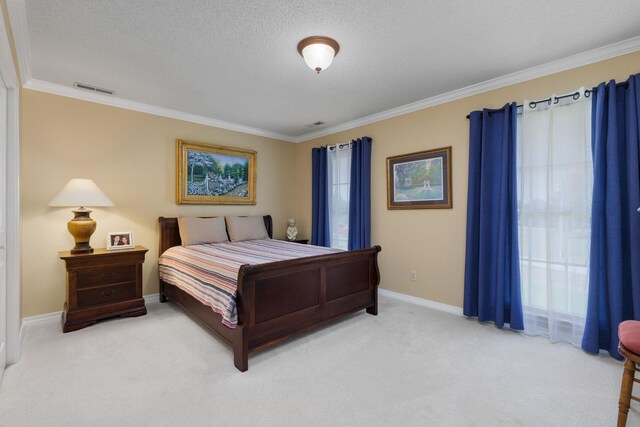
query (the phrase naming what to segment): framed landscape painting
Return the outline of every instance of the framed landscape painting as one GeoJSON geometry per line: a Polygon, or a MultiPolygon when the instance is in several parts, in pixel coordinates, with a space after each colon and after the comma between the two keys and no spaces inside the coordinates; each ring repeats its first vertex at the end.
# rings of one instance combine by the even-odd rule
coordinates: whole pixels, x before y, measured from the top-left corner
{"type": "Polygon", "coordinates": [[[388,209],[452,208],[451,169],[451,147],[400,155],[387,158],[387,201],[388,209]]]}
{"type": "Polygon", "coordinates": [[[176,144],[176,203],[181,204],[223,204],[256,205],[256,151],[181,140],[177,139],[176,144]]]}

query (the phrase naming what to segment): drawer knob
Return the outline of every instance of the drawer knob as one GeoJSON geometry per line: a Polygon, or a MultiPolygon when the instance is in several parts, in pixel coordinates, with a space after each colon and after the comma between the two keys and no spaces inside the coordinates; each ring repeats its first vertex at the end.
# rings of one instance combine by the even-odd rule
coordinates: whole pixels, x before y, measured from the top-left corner
{"type": "Polygon", "coordinates": [[[108,291],[104,291],[100,294],[104,297],[109,297],[113,295],[114,294],[114,290],[110,290],[108,291]]]}
{"type": "Polygon", "coordinates": [[[107,273],[103,274],[103,279],[107,280],[110,279],[114,278],[116,274],[115,272],[109,272],[111,273],[107,273]]]}

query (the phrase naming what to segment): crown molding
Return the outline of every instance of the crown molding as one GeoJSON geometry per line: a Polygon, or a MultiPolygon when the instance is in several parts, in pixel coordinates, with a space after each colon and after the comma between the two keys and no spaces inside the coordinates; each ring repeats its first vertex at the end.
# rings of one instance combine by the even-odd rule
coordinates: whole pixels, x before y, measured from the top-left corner
{"type": "Polygon", "coordinates": [[[87,92],[79,89],[53,83],[31,79],[30,51],[26,15],[25,0],[12,0],[7,2],[10,20],[19,61],[22,80],[25,88],[146,113],[229,130],[295,143],[299,143],[432,107],[504,87],[594,63],[640,50],[640,36],[636,37],[513,73],[381,112],[316,131],[297,136],[288,135],[206,117],[116,97],[87,92]]]}
{"type": "Polygon", "coordinates": [[[193,114],[116,97],[83,90],[58,84],[32,79],[23,85],[25,88],[47,93],[63,96],[125,109],[184,121],[258,136],[280,140],[288,142],[294,142],[292,136],[228,122],[193,114]]]}
{"type": "Polygon", "coordinates": [[[31,64],[31,54],[28,30],[25,0],[7,0],[7,6],[11,28],[13,32],[14,42],[18,58],[23,87],[34,90],[87,101],[155,115],[224,129],[259,136],[281,140],[288,142],[293,142],[294,137],[287,135],[197,115],[148,104],[128,100],[121,98],[83,91],[79,89],[53,83],[32,79],[31,64]]]}
{"type": "Polygon", "coordinates": [[[14,43],[19,64],[19,68],[22,83],[30,81],[32,73],[31,70],[31,54],[28,30],[26,10],[26,5],[24,0],[8,0],[6,4],[8,12],[11,29],[13,35],[14,43]]]}
{"type": "Polygon", "coordinates": [[[551,62],[513,73],[422,100],[347,122],[296,137],[293,142],[298,143],[343,131],[439,105],[504,87],[594,63],[640,50],[640,36],[636,37],[551,62]]]}

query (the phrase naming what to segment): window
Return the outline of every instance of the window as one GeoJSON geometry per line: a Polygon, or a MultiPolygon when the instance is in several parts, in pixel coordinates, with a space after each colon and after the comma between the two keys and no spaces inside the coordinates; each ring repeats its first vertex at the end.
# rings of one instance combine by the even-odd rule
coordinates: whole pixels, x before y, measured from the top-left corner
{"type": "Polygon", "coordinates": [[[328,206],[329,214],[330,240],[332,248],[348,249],[349,223],[350,171],[351,173],[351,144],[338,144],[335,149],[330,149],[328,153],[328,206]]]}
{"type": "Polygon", "coordinates": [[[533,109],[526,101],[518,124],[518,158],[517,162],[518,196],[518,220],[522,299],[525,327],[525,332],[548,336],[551,341],[567,341],[577,346],[581,345],[587,305],[591,224],[591,202],[593,175],[591,148],[591,101],[582,89],[577,100],[570,97],[539,103],[533,109]]]}

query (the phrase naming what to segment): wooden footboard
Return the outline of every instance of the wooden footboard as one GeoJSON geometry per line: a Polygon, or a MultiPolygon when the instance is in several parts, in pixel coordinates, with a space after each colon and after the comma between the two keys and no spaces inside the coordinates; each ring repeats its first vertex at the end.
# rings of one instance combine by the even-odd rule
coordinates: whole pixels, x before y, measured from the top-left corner
{"type": "MultiPolygon", "coordinates": [[[[233,347],[235,366],[241,371],[247,371],[249,353],[348,314],[364,309],[371,314],[377,315],[377,290],[380,279],[376,255],[381,251],[380,245],[371,248],[257,265],[242,265],[239,271],[237,296],[238,324],[235,329],[229,329],[222,325],[220,316],[175,286],[160,281],[160,298],[163,302],[170,298],[191,315],[201,321],[206,327],[219,335],[233,347]]],[[[168,227],[174,218],[160,218],[161,229],[168,227]]],[[[168,248],[163,246],[162,231],[160,254],[168,248]]],[[[270,217],[265,217],[265,223],[270,222],[270,217]]]]}

